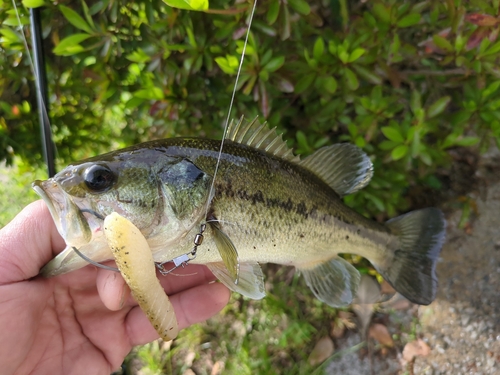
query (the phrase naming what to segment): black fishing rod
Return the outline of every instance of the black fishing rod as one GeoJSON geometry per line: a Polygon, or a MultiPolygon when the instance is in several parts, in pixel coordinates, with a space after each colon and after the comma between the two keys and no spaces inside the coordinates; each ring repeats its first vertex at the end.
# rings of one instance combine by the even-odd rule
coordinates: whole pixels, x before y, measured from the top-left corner
{"type": "Polygon", "coordinates": [[[33,59],[35,75],[35,80],[37,99],[37,104],[39,116],[42,145],[42,150],[45,162],[47,166],[49,178],[55,175],[55,147],[52,138],[52,134],[50,126],[50,121],[48,115],[48,105],[49,107],[48,96],[47,75],[45,65],[41,31],[41,21],[40,8],[30,8],[30,17],[33,59]]]}

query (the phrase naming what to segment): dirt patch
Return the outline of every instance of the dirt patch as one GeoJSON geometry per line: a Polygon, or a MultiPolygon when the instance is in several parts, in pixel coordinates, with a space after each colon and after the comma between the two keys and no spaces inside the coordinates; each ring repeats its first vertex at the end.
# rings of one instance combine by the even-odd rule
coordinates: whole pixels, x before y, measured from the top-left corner
{"type": "Polygon", "coordinates": [[[476,217],[469,221],[464,230],[457,227],[463,216],[461,211],[455,211],[448,218],[448,239],[442,253],[442,260],[438,267],[440,286],[437,298],[430,306],[421,308],[419,313],[423,336],[433,350],[429,356],[416,360],[415,373],[430,374],[500,374],[500,186],[498,168],[498,152],[487,155],[481,164],[476,175],[481,183],[480,190],[469,195],[477,207],[472,214],[476,217]]]}

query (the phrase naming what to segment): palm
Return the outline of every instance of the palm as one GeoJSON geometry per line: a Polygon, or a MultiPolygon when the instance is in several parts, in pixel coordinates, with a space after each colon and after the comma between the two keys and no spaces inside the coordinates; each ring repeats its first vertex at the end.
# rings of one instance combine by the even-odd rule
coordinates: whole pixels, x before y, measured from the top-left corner
{"type": "Polygon", "coordinates": [[[118,367],[125,356],[131,348],[131,343],[127,336],[124,324],[125,317],[130,308],[125,308],[119,311],[110,311],[104,306],[99,297],[95,283],[95,271],[86,269],[59,280],[46,280],[26,281],[0,287],[0,311],[4,311],[2,322],[9,315],[8,324],[4,331],[13,339],[2,340],[0,352],[9,356],[2,363],[7,365],[7,373],[35,373],[67,374],[79,372],[74,369],[85,369],[86,373],[99,374],[108,374],[118,367]]]}
{"type": "MultiPolygon", "coordinates": [[[[159,337],[131,297],[126,298],[120,305],[120,295],[127,296],[124,292],[114,296],[104,292],[109,285],[122,286],[124,281],[117,274],[90,266],[75,272],[51,279],[44,279],[38,276],[31,278],[51,255],[51,249],[44,254],[40,248],[60,249],[63,245],[56,235],[48,235],[55,228],[43,231],[49,240],[34,242],[24,237],[15,241],[16,226],[3,228],[0,238],[0,367],[5,374],[107,374],[117,369],[132,346],[145,343],[159,337]]],[[[214,278],[204,266],[190,266],[183,272],[193,274],[189,277],[162,277],[162,284],[171,298],[181,328],[206,319],[221,309],[227,302],[229,292],[222,284],[208,284],[214,278]]]]}

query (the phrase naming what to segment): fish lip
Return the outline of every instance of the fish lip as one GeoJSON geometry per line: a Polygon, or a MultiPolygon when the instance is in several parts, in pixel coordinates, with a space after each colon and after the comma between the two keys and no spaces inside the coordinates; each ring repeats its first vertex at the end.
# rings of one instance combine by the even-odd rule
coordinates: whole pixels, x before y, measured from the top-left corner
{"type": "Polygon", "coordinates": [[[58,231],[62,238],[65,240],[66,244],[78,247],[86,244],[92,239],[93,235],[92,233],[101,228],[103,217],[87,207],[83,202],[78,203],[69,195],[65,191],[59,181],[53,178],[43,181],[37,180],[32,183],[32,187],[36,193],[40,196],[47,206],[58,231]],[[84,212],[88,213],[86,217],[84,212]]]}
{"type": "Polygon", "coordinates": [[[56,209],[54,202],[57,202],[59,205],[59,202],[53,194],[49,193],[49,189],[45,186],[48,183],[52,183],[54,187],[58,187],[57,183],[53,179],[49,179],[45,181],[37,180],[32,183],[32,187],[35,192],[39,195],[46,205],[50,213],[58,231],[63,236],[61,217],[60,213],[64,210],[61,206],[56,209]]]}

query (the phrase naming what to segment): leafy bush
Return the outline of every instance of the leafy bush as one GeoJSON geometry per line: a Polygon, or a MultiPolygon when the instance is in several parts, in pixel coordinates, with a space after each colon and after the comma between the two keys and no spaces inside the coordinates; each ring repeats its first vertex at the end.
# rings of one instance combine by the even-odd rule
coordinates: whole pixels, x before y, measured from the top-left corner
{"type": "MultiPolygon", "coordinates": [[[[426,184],[439,189],[439,181],[432,176],[436,168],[449,162],[447,150],[455,147],[488,146],[492,137],[500,144],[500,90],[498,1],[448,2],[378,0],[366,3],[340,1],[318,2],[268,0],[258,5],[237,94],[234,115],[261,116],[287,134],[299,153],[308,153],[325,144],[341,141],[352,142],[365,149],[374,161],[376,172],[370,188],[346,201],[370,216],[384,211],[389,216],[409,207],[401,193],[413,184],[426,184]]],[[[159,0],[120,1],[103,0],[60,4],[46,3],[43,20],[50,89],[50,115],[61,164],[109,149],[153,138],[181,135],[220,136],[241,51],[250,4],[214,1],[207,12],[192,12],[171,8],[159,0]]],[[[33,162],[40,162],[33,84],[15,12],[6,1],[1,8],[2,81],[0,131],[0,157],[10,162],[16,153],[33,162]]],[[[26,9],[20,6],[22,25],[28,24],[26,9]]],[[[207,4],[200,2],[193,7],[203,9],[207,4]]]]}

